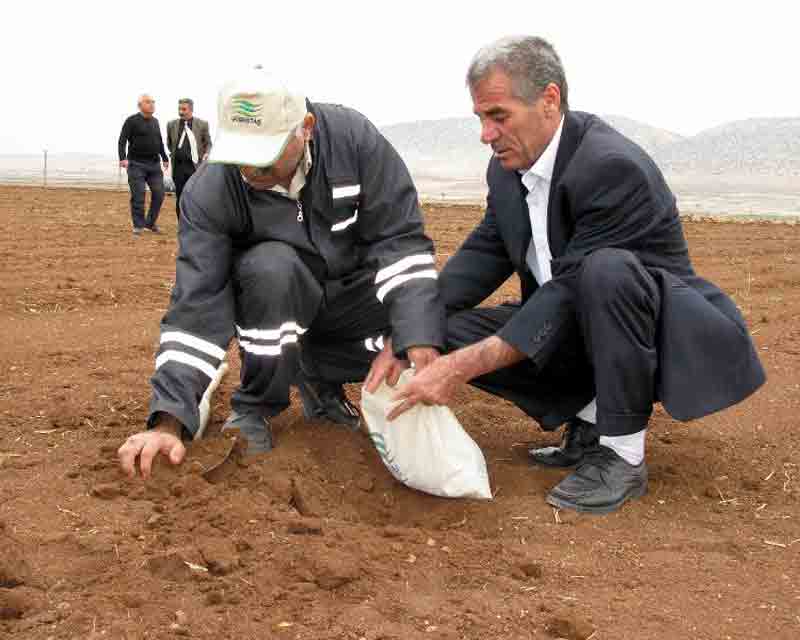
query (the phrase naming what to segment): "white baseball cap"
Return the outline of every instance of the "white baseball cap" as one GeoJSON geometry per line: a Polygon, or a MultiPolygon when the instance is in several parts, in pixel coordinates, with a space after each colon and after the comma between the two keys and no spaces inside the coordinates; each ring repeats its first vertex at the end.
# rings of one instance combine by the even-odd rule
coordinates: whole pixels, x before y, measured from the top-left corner
{"type": "Polygon", "coordinates": [[[209,163],[230,164],[265,167],[275,162],[281,154],[289,141],[289,136],[303,120],[307,112],[305,96],[290,90],[284,82],[257,66],[244,72],[238,77],[226,83],[220,91],[218,101],[218,130],[208,159],[209,163]]]}

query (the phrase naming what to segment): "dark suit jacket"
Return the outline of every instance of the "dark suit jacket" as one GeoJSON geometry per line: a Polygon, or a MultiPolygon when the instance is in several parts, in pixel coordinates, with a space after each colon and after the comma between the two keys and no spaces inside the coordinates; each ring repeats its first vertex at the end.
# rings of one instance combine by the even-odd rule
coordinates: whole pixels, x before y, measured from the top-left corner
{"type": "MultiPolygon", "coordinates": [[[[197,142],[199,159],[201,163],[212,146],[210,136],[208,122],[193,116],[192,131],[195,136],[197,142]]],[[[176,152],[182,129],[182,119],[176,119],[169,122],[167,126],[167,146],[171,160],[173,159],[176,152]]]]}
{"type": "Polygon", "coordinates": [[[516,271],[523,287],[521,308],[497,335],[524,353],[541,369],[562,345],[568,331],[574,330],[577,281],[585,256],[604,247],[625,249],[634,253],[660,285],[662,297],[658,336],[659,364],[656,394],[672,416],[683,421],[700,417],[742,401],[766,380],[743,318],[732,300],[711,283],[694,274],[674,197],[655,163],[642,149],[595,116],[580,112],[566,113],[551,184],[548,211],[548,238],[552,256],[552,280],[539,288],[524,259],[532,236],[526,198],[527,192],[517,171],[505,171],[495,157],[490,162],[487,174],[489,189],[485,217],[444,267],[439,284],[450,313],[479,304],[516,271]]]}

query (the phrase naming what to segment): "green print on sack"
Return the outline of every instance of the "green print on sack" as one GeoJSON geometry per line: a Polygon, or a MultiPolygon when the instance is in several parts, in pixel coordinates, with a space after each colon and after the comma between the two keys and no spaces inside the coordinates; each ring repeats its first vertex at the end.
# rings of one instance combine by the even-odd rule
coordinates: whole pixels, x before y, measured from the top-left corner
{"type": "Polygon", "coordinates": [[[400,481],[405,483],[407,479],[405,475],[395,462],[394,457],[388,449],[384,436],[377,432],[370,431],[369,435],[374,444],[376,449],[385,465],[400,481]]]}

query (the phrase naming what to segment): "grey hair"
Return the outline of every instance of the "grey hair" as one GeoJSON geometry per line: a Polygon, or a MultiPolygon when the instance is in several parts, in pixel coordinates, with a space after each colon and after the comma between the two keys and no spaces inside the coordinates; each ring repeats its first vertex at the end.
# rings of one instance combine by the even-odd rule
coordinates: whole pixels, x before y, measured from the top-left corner
{"type": "Polygon", "coordinates": [[[568,111],[568,87],[565,72],[560,58],[552,45],[542,38],[530,36],[511,36],[499,39],[483,47],[475,54],[468,68],[466,79],[467,85],[472,89],[492,71],[499,69],[506,73],[511,79],[513,96],[532,104],[538,99],[548,84],[553,83],[559,87],[561,96],[561,113],[568,111]]]}
{"type": "Polygon", "coordinates": [[[178,102],[180,106],[180,104],[185,104],[189,106],[189,107],[193,112],[193,108],[194,104],[192,99],[188,98],[180,98],[178,102]]]}

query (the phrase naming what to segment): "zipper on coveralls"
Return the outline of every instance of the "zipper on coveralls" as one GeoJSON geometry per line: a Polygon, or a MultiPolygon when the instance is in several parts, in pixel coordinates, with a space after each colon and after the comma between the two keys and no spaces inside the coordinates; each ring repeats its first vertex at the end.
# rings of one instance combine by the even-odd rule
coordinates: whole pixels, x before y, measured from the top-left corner
{"type": "Polygon", "coordinates": [[[302,204],[298,198],[297,203],[298,212],[297,215],[297,221],[302,223],[304,218],[303,213],[303,209],[302,204]]]}

